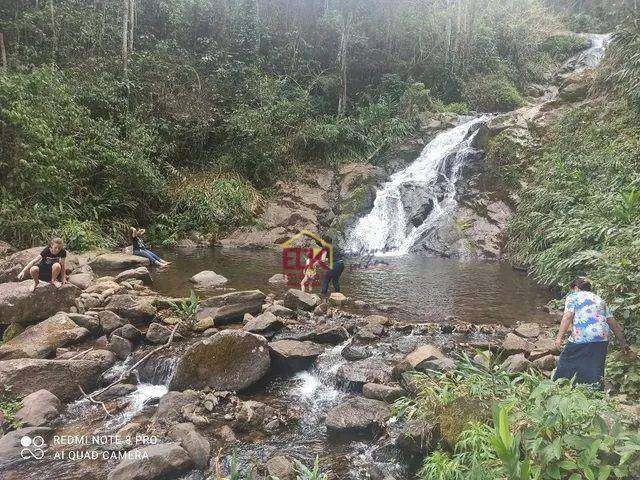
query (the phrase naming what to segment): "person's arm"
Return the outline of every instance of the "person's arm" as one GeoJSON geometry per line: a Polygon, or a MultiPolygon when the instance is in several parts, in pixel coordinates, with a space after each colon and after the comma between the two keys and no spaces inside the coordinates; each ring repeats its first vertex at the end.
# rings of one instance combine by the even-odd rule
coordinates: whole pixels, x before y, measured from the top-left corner
{"type": "Polygon", "coordinates": [[[561,348],[563,339],[565,335],[569,330],[571,328],[575,313],[574,310],[565,309],[560,325],[559,330],[555,342],[555,346],[558,350],[561,348]]]}
{"type": "Polygon", "coordinates": [[[31,268],[31,267],[40,262],[42,258],[41,255],[39,255],[36,257],[28,263],[18,275],[18,280],[22,280],[26,274],[31,268]]]}
{"type": "Polygon", "coordinates": [[[612,317],[608,317],[606,320],[609,326],[614,333],[619,343],[622,350],[626,352],[630,349],[626,341],[624,333],[622,328],[620,324],[612,317]]]}

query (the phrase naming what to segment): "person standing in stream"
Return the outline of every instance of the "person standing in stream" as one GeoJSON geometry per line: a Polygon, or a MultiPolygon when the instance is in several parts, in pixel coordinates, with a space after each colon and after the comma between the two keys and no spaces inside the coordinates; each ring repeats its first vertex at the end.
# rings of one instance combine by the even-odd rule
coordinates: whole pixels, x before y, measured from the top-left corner
{"type": "Polygon", "coordinates": [[[563,338],[570,329],[571,335],[559,358],[554,379],[563,378],[574,379],[575,383],[591,385],[598,389],[603,391],[603,381],[608,343],[611,330],[615,334],[624,353],[628,354],[629,350],[620,324],[616,321],[602,298],[591,291],[591,284],[585,277],[578,277],[571,283],[571,291],[565,300],[565,309],[555,343],[557,349],[561,349],[563,338]]]}
{"type": "Polygon", "coordinates": [[[137,229],[132,227],[132,239],[133,253],[134,255],[144,257],[149,259],[152,265],[156,265],[164,267],[171,263],[162,259],[157,255],[153,252],[149,250],[143,241],[142,237],[146,231],[145,229],[137,229]]]}
{"type": "MultiPolygon", "coordinates": [[[[337,245],[332,245],[332,256],[333,262],[325,272],[324,274],[322,288],[322,294],[327,294],[329,289],[329,283],[332,283],[335,292],[340,292],[340,279],[345,267],[343,254],[337,245]]],[[[322,262],[327,264],[328,260],[327,251],[324,251],[322,257],[322,262]]]]}
{"type": "Polygon", "coordinates": [[[64,241],[60,238],[56,237],[51,240],[50,245],[44,248],[40,254],[28,263],[18,275],[18,280],[22,280],[28,271],[35,282],[31,290],[34,291],[38,286],[40,280],[53,284],[56,288],[60,288],[67,283],[66,274],[66,260],[67,252],[64,246],[64,241]]]}

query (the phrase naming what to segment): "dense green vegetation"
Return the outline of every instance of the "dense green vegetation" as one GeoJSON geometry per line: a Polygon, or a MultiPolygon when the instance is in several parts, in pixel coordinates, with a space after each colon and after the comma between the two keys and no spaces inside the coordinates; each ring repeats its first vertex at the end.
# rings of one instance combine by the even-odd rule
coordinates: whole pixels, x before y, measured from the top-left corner
{"type": "MultiPolygon", "coordinates": [[[[640,76],[640,32],[635,25],[619,32],[620,41],[614,44],[598,84],[594,85],[591,100],[586,104],[571,109],[547,132],[543,132],[526,159],[526,167],[514,179],[523,183],[517,214],[509,229],[509,241],[513,261],[528,267],[538,280],[547,285],[566,285],[575,275],[587,275],[615,310],[618,317],[625,320],[627,333],[636,341],[640,335],[640,163],[638,156],[640,149],[640,106],[637,87],[640,76]]],[[[503,169],[514,174],[513,165],[523,165],[522,152],[510,158],[515,161],[503,169]]]]}
{"type": "Polygon", "coordinates": [[[553,382],[534,372],[510,376],[498,365],[485,368],[463,358],[452,372],[430,375],[416,374],[419,395],[415,401],[402,399],[396,403],[397,414],[424,421],[429,425],[440,425],[440,431],[447,433],[424,460],[419,476],[426,480],[456,480],[469,479],[482,480],[505,479],[532,480],[633,478],[640,468],[640,434],[626,425],[625,419],[616,414],[616,405],[612,400],[584,387],[574,388],[564,381],[553,382]]]}
{"type": "Polygon", "coordinates": [[[356,0],[309,0],[292,5],[292,0],[155,0],[147,2],[67,0],[36,2],[7,1],[0,6],[0,28],[7,60],[0,60],[0,237],[20,247],[40,242],[54,232],[66,237],[74,249],[121,244],[130,224],[150,225],[155,238],[170,243],[194,229],[217,237],[251,220],[261,201],[260,191],[300,163],[334,164],[351,159],[365,159],[416,129],[418,112],[451,108],[459,112],[471,109],[504,110],[520,105],[526,85],[544,81],[555,65],[576,49],[580,42],[559,32],[581,15],[588,15],[590,28],[605,29],[624,12],[619,1],[615,16],[602,14],[599,2],[523,0],[424,1],[356,0]]]}

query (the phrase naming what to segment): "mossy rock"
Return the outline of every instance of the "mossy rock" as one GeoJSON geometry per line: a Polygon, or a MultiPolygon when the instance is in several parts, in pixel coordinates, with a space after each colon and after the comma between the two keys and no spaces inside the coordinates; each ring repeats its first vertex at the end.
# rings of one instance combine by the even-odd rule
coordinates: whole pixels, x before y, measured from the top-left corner
{"type": "Polygon", "coordinates": [[[462,397],[456,399],[451,403],[442,407],[437,416],[437,421],[441,438],[444,444],[452,450],[460,439],[460,435],[471,427],[474,423],[486,423],[490,421],[491,417],[491,405],[485,400],[469,397],[462,397]]]}
{"type": "Polygon", "coordinates": [[[349,214],[358,216],[363,214],[372,209],[375,198],[375,187],[372,185],[361,185],[352,191],[340,206],[341,214],[349,214]]]}
{"type": "Polygon", "coordinates": [[[9,325],[4,331],[2,338],[2,343],[5,343],[9,341],[14,338],[25,330],[25,326],[14,322],[9,325]]]}

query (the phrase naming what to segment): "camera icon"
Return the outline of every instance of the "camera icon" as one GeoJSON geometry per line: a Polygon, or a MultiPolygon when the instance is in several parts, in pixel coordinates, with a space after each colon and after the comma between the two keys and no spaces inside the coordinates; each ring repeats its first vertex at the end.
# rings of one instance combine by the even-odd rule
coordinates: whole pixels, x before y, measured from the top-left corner
{"type": "Polygon", "coordinates": [[[37,436],[31,437],[26,435],[20,438],[20,444],[23,448],[21,450],[21,457],[26,460],[26,459],[33,458],[39,460],[44,457],[44,448],[46,445],[43,436],[37,436]]]}

